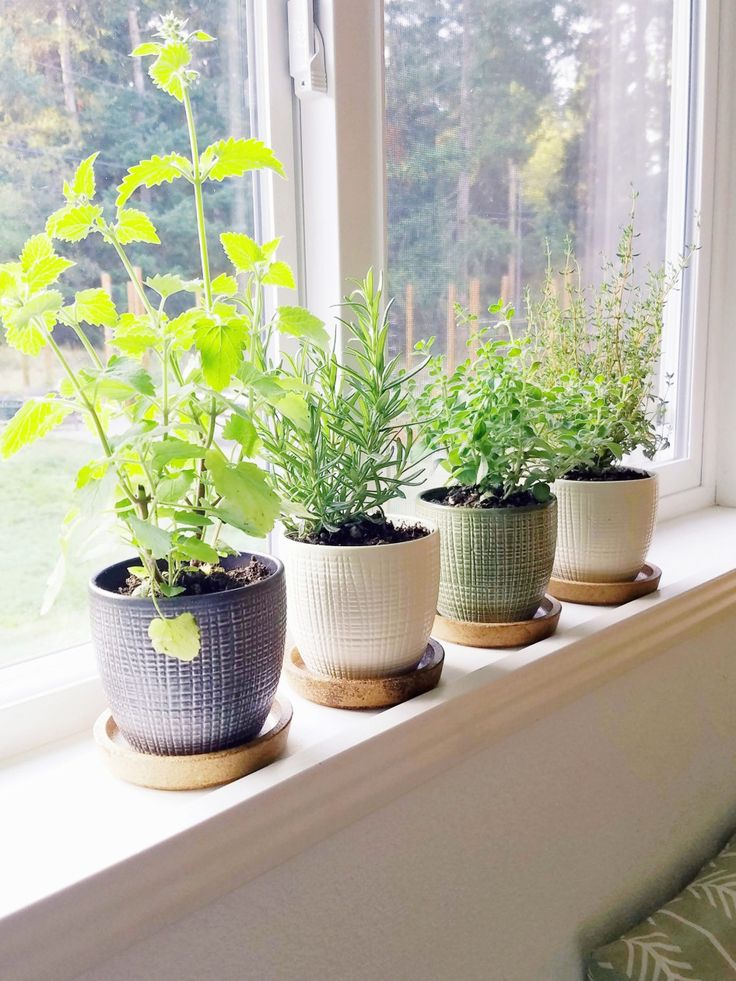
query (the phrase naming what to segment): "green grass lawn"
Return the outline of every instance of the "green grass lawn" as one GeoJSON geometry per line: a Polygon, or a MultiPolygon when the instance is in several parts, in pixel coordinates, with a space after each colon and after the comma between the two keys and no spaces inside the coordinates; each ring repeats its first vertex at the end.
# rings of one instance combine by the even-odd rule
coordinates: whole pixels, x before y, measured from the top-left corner
{"type": "Polygon", "coordinates": [[[82,435],[64,434],[55,435],[30,447],[9,460],[0,462],[0,497],[3,517],[4,579],[0,587],[0,663],[6,663],[46,653],[85,641],[89,634],[86,600],[86,585],[89,574],[105,562],[100,560],[78,564],[70,575],[53,609],[42,618],[40,612],[47,580],[58,558],[59,529],[70,504],[77,469],[94,454],[95,446],[82,435]]]}

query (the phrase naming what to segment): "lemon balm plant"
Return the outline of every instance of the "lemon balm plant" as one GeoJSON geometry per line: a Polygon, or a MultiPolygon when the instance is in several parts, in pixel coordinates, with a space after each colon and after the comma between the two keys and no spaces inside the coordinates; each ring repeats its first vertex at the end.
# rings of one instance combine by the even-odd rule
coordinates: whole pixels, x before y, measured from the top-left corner
{"type": "MultiPolygon", "coordinates": [[[[0,307],[7,343],[29,356],[50,347],[64,375],[57,390],[26,402],[0,434],[0,452],[5,459],[51,431],[75,412],[97,438],[97,451],[76,476],[76,505],[67,520],[66,543],[85,537],[79,530],[93,508],[93,522],[109,514],[138,559],[106,569],[91,585],[93,637],[116,721],[135,745],[154,751],[196,752],[240,742],[258,732],[269,709],[280,670],[285,616],[283,567],[275,558],[240,554],[227,540],[232,529],[261,538],[271,529],[282,503],[257,462],[256,415],[283,399],[283,413],[303,418],[302,396],[282,385],[266,354],[274,330],[310,337],[322,330],[320,322],[298,307],[281,307],[270,321],[264,315],[263,292],[267,285],[294,287],[291,270],[275,257],[278,240],[260,245],[243,233],[227,231],[219,237],[235,274],[212,275],[205,221],[204,186],[263,167],[284,174],[273,152],[257,139],[222,139],[200,150],[189,92],[199,79],[192,62],[196,48],[214,38],[169,14],[153,40],[138,47],[132,57],[152,57],[148,75],[182,107],[190,153],[157,155],[131,166],[119,187],[113,214],[106,213],[96,197],[95,153],[83,161],[63,188],[65,204],[49,218],[44,232],[28,240],[18,260],[0,265],[0,307]],[[199,267],[190,280],[163,271],[139,283],[126,250],[130,243],[160,243],[153,221],[130,201],[136,191],[174,181],[185,181],[192,189],[199,267]],[[137,292],[144,313],[119,313],[103,289],[86,289],[68,297],[56,283],[73,261],[59,253],[56,242],[77,243],[91,237],[116,254],[137,292]],[[218,680],[236,701],[225,710],[214,703],[210,731],[189,716],[195,690],[218,680]],[[88,361],[74,368],[54,336],[59,324],[75,333],[88,361]],[[107,330],[112,355],[105,357],[102,344],[89,339],[88,328],[107,330]],[[148,690],[142,695],[123,664],[145,674],[148,690]],[[170,687],[174,682],[186,687],[179,704],[170,687]],[[144,705],[155,707],[156,718],[145,718],[144,705]]],[[[217,696],[208,690],[202,697],[206,705],[217,696]]]]}

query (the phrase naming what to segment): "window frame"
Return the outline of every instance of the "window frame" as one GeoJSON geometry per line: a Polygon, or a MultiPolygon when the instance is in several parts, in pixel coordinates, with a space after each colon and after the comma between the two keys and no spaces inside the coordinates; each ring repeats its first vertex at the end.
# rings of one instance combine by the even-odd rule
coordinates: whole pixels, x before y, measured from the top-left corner
{"type": "MultiPolygon", "coordinates": [[[[265,174],[256,181],[258,235],[283,235],[282,255],[299,271],[299,301],[329,321],[351,278],[361,277],[369,266],[382,270],[386,254],[386,193],[383,160],[383,0],[316,0],[316,17],[325,45],[328,92],[298,103],[288,71],[287,0],[248,0],[249,60],[258,109],[252,134],[272,144],[291,178],[286,194],[273,175],[265,174]]],[[[719,503],[736,504],[736,404],[727,355],[736,356],[736,339],[726,331],[732,263],[736,253],[730,218],[736,214],[736,176],[731,165],[731,145],[736,139],[736,101],[730,91],[736,84],[736,62],[729,56],[736,39],[736,11],[719,0],[699,0],[694,63],[698,83],[691,95],[691,154],[688,178],[701,223],[700,249],[690,273],[689,300],[694,329],[691,336],[690,457],[656,466],[662,484],[661,521],[715,502],[717,474],[719,503]]],[[[105,705],[89,645],[0,668],[0,717],[6,738],[0,745],[0,758],[82,730],[105,705]]]]}
{"type": "MultiPolygon", "coordinates": [[[[387,210],[383,142],[384,85],[383,0],[320,0],[315,15],[326,44],[328,95],[300,105],[306,295],[316,313],[327,319],[351,280],[363,276],[369,266],[384,270],[387,253],[387,210]],[[328,227],[334,227],[333,241],[325,241],[328,227]]],[[[708,315],[713,284],[712,274],[716,126],[721,0],[674,0],[673,61],[687,59],[688,71],[673,73],[668,199],[667,257],[674,260],[690,242],[699,244],[671,308],[665,331],[677,330],[673,368],[682,379],[677,398],[678,424],[685,427],[675,438],[686,447],[676,459],[645,465],[659,475],[661,502],[660,518],[668,518],[715,502],[715,469],[711,443],[706,437],[709,421],[706,379],[714,329],[708,315]]]]}

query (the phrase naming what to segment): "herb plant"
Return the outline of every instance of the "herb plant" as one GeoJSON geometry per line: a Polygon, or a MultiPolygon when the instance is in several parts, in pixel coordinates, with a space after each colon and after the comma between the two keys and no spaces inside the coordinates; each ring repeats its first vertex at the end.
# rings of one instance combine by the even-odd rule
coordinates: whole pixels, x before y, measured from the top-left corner
{"type": "MultiPolygon", "coordinates": [[[[62,551],[88,540],[87,530],[99,524],[100,514],[112,516],[124,540],[137,552],[138,594],[150,596],[159,613],[149,631],[155,650],[187,660],[200,650],[199,629],[191,613],[164,618],[158,600],[182,593],[181,576],[193,570],[211,571],[221,557],[233,552],[222,533],[230,527],[260,538],[272,528],[281,503],[254,457],[258,453],[257,416],[277,402],[297,428],[307,420],[303,395],[284,385],[266,357],[273,330],[324,341],[322,323],[298,307],[281,307],[271,321],[265,319],[263,296],[265,286],[294,287],[290,268],[275,258],[278,240],[260,245],[244,234],[226,231],[219,238],[236,274],[212,275],[205,228],[204,185],[265,167],[282,174],[282,166],[268,147],[255,139],[221,139],[200,151],[189,92],[199,77],[191,62],[195,46],[214,40],[203,31],[189,31],[184,22],[168,14],[153,41],[138,46],[132,57],[153,57],[148,73],[155,84],[179,102],[184,110],[190,153],[157,155],[131,166],[119,187],[114,215],[106,215],[96,199],[95,153],[83,161],[63,188],[65,204],[48,219],[45,232],[27,241],[18,260],[0,265],[0,309],[7,342],[25,355],[36,355],[49,346],[64,373],[58,390],[27,401],[0,434],[0,453],[5,459],[50,432],[73,412],[82,417],[97,439],[99,449],[76,477],[76,504],[67,518],[62,551]],[[192,187],[199,254],[198,276],[189,280],[164,272],[138,282],[125,248],[131,243],[160,243],[151,218],[128,203],[135,191],[175,180],[187,181],[192,187]],[[119,313],[103,289],[87,289],[67,298],[53,285],[74,262],[56,252],[55,239],[75,244],[93,234],[115,252],[136,289],[145,313],[119,313]],[[87,365],[75,371],[54,336],[58,324],[72,329],[87,355],[87,365]],[[106,328],[114,353],[104,357],[99,336],[106,328]],[[170,299],[186,300],[184,312],[170,313],[170,299]]],[[[63,559],[54,579],[63,577],[63,559]]]]}
{"type": "MultiPolygon", "coordinates": [[[[550,483],[567,470],[573,461],[567,433],[560,429],[560,405],[555,393],[539,381],[539,362],[533,358],[529,339],[514,337],[512,325],[514,310],[500,301],[488,309],[495,322],[479,326],[477,318],[456,307],[459,320],[473,324],[472,343],[477,346],[477,356],[460,363],[450,375],[446,373],[444,356],[431,358],[426,384],[415,387],[414,414],[429,420],[422,436],[429,450],[439,453],[441,466],[449,473],[451,482],[472,491],[472,502],[484,506],[544,502],[550,498],[550,483]]],[[[430,349],[434,339],[416,345],[421,352],[430,349]]]]}
{"type": "Polygon", "coordinates": [[[288,533],[297,538],[315,537],[323,541],[342,528],[367,519],[379,525],[384,522],[383,506],[390,500],[404,497],[404,488],[418,485],[423,471],[414,453],[415,437],[407,418],[409,376],[399,369],[399,357],[387,357],[390,304],[384,309],[382,283],[370,273],[346,301],[347,318],[339,318],[347,337],[342,359],[334,351],[306,344],[289,360],[286,381],[305,393],[308,423],[303,426],[277,408],[269,424],[262,428],[261,437],[266,456],[272,463],[276,490],[293,501],[294,511],[283,520],[288,533]]]}
{"type": "Polygon", "coordinates": [[[605,260],[600,285],[596,288],[582,285],[580,270],[569,242],[566,250],[563,274],[563,292],[559,293],[549,251],[546,277],[538,299],[527,290],[526,301],[530,337],[540,362],[539,377],[565,405],[564,425],[576,445],[580,471],[603,474],[624,456],[640,449],[649,460],[669,445],[664,425],[667,390],[673,378],[665,377],[665,395],[658,395],[657,386],[665,305],[691,255],[691,249],[675,263],[648,270],[642,282],[636,271],[634,208],[622,232],[615,260],[605,260]]]}

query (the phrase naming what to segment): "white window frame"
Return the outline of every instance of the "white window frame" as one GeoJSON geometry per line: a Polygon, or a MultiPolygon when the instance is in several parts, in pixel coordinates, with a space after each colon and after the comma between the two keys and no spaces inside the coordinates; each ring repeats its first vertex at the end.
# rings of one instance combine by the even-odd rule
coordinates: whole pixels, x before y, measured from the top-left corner
{"type": "MultiPolygon", "coordinates": [[[[300,301],[329,322],[351,279],[362,277],[369,267],[385,268],[386,201],[383,156],[383,0],[315,0],[316,16],[325,44],[328,93],[297,104],[288,72],[286,0],[251,0],[249,15],[249,64],[259,97],[255,134],[273,146],[290,176],[289,194],[274,186],[279,179],[268,173],[259,179],[258,233],[265,238],[283,235],[282,255],[300,272],[300,301]]],[[[732,224],[736,217],[736,150],[736,63],[731,54],[736,41],[736,6],[720,0],[700,0],[697,36],[695,103],[696,128],[690,130],[694,145],[688,172],[691,206],[700,214],[700,249],[691,271],[688,297],[694,325],[690,339],[689,456],[657,468],[662,482],[661,519],[713,504],[736,505],[736,399],[733,393],[733,366],[736,362],[736,331],[729,329],[730,295],[736,256],[732,224]]],[[[105,705],[89,644],[0,669],[0,758],[82,730],[105,705]]],[[[682,233],[673,240],[673,254],[682,248],[682,233]]],[[[690,0],[676,0],[682,26],[682,12],[690,0]]]]}
{"type": "MultiPolygon", "coordinates": [[[[714,330],[709,311],[714,283],[711,270],[715,246],[713,236],[719,65],[719,30],[723,17],[721,0],[674,0],[673,64],[689,63],[690,72],[673,72],[668,199],[667,257],[673,261],[686,245],[697,241],[700,246],[684,276],[682,289],[671,298],[665,331],[665,366],[678,378],[676,443],[680,451],[675,459],[647,466],[660,474],[661,518],[668,518],[715,502],[715,465],[712,441],[708,439],[706,380],[714,330]]],[[[363,276],[368,267],[385,268],[387,214],[383,147],[384,75],[383,0],[317,0],[316,17],[326,43],[328,94],[301,105],[304,241],[307,257],[305,276],[307,296],[315,311],[327,319],[351,280],[363,276]]]]}

